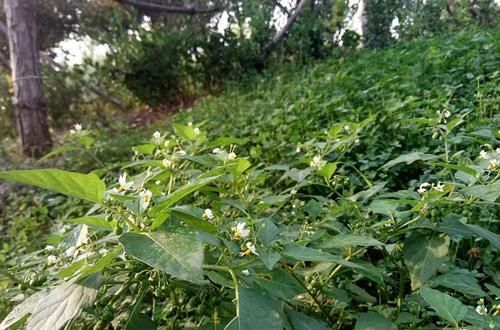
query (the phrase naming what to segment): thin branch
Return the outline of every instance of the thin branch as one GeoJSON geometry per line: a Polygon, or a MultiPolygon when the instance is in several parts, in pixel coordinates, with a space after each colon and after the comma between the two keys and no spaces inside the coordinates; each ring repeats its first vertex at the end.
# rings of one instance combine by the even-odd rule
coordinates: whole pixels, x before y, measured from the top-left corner
{"type": "Polygon", "coordinates": [[[203,14],[209,14],[219,12],[223,10],[223,7],[201,8],[197,8],[191,5],[183,6],[168,5],[149,2],[138,0],[115,0],[118,2],[138,8],[142,9],[149,10],[159,11],[167,13],[173,13],[190,15],[203,14]]]}
{"type": "Polygon", "coordinates": [[[310,0],[301,0],[296,7],[293,12],[289,17],[285,25],[281,30],[277,32],[273,38],[270,43],[265,46],[259,57],[258,62],[262,64],[268,57],[271,53],[274,48],[282,41],[286,34],[288,30],[292,27],[298,16],[305,6],[310,0]]]}

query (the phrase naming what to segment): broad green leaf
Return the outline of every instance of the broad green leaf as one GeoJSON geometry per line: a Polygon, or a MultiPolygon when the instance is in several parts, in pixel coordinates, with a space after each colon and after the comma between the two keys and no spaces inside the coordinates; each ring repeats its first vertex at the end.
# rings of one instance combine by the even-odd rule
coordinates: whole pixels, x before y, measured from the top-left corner
{"type": "Polygon", "coordinates": [[[452,272],[441,275],[437,277],[430,282],[431,285],[435,286],[439,285],[450,289],[456,291],[469,295],[476,297],[483,297],[487,295],[481,288],[476,279],[470,272],[466,271],[461,272],[452,272]]]}
{"type": "Polygon", "coordinates": [[[181,279],[197,284],[203,284],[203,273],[202,269],[203,259],[203,246],[201,242],[197,241],[195,236],[184,233],[158,231],[151,233],[135,233],[131,232],[123,234],[119,239],[120,243],[124,246],[126,253],[149,265],[181,279]]]}
{"type": "Polygon", "coordinates": [[[183,137],[190,140],[195,140],[197,137],[197,135],[196,135],[193,127],[192,126],[188,126],[177,124],[173,124],[173,128],[175,132],[178,136],[183,137]]]}
{"type": "Polygon", "coordinates": [[[339,234],[321,243],[319,247],[322,248],[344,248],[358,246],[368,247],[371,246],[383,246],[383,243],[371,237],[362,235],[346,234],[339,234]]]}
{"type": "Polygon", "coordinates": [[[260,250],[259,253],[259,257],[264,264],[265,266],[268,270],[272,270],[277,263],[281,258],[280,254],[276,252],[269,252],[265,250],[260,250]]]}
{"type": "Polygon", "coordinates": [[[500,196],[500,181],[495,182],[489,185],[475,185],[464,189],[463,192],[468,195],[480,199],[491,202],[495,202],[500,196]]]}
{"type": "Polygon", "coordinates": [[[384,188],[387,183],[388,182],[380,182],[368,189],[359,192],[347,198],[347,199],[352,201],[355,202],[359,200],[359,201],[363,202],[379,193],[384,188]]]}
{"type": "Polygon", "coordinates": [[[304,292],[305,290],[297,280],[289,273],[281,269],[277,268],[272,271],[268,273],[263,273],[255,279],[255,283],[263,289],[270,295],[276,298],[280,299],[287,300],[291,299],[297,295],[304,292]]]}
{"type": "Polygon", "coordinates": [[[500,298],[500,288],[494,286],[487,283],[485,283],[485,285],[491,293],[495,295],[497,300],[500,298]]]}
{"type": "Polygon", "coordinates": [[[328,163],[320,169],[318,171],[319,174],[328,180],[331,178],[331,177],[335,172],[337,168],[337,163],[328,163]]]}
{"type": "Polygon", "coordinates": [[[397,326],[389,320],[380,314],[376,312],[369,311],[365,313],[357,313],[355,317],[356,321],[355,330],[398,330],[397,326]]]}
{"type": "Polygon", "coordinates": [[[460,237],[468,238],[476,236],[487,240],[494,246],[498,249],[500,249],[500,235],[494,233],[485,229],[480,226],[463,223],[462,221],[465,221],[465,218],[458,215],[454,213],[451,213],[445,217],[437,230],[448,233],[451,237],[459,239],[460,237]]]}
{"type": "Polygon", "coordinates": [[[405,163],[408,165],[420,160],[423,161],[439,158],[440,156],[435,155],[431,154],[427,154],[420,152],[412,152],[412,153],[401,155],[382,166],[383,169],[388,169],[396,165],[401,163],[405,163]]]}
{"type": "Polygon", "coordinates": [[[265,246],[269,246],[276,240],[280,233],[280,232],[277,226],[269,219],[265,219],[257,224],[256,225],[257,237],[259,241],[260,242],[265,246]]]}
{"type": "Polygon", "coordinates": [[[78,198],[98,203],[102,202],[106,186],[95,174],[83,174],[55,169],[39,169],[37,170],[27,170],[0,172],[0,179],[3,179],[16,182],[33,185],[69,196],[78,198]]]}
{"type": "Polygon", "coordinates": [[[205,231],[211,233],[217,233],[218,231],[217,227],[208,221],[208,219],[203,219],[203,215],[204,211],[202,209],[192,206],[187,205],[183,206],[178,206],[171,209],[173,214],[174,214],[183,220],[187,224],[197,229],[205,231]]]}
{"type": "Polygon", "coordinates": [[[53,289],[42,299],[34,307],[28,320],[26,326],[26,330],[56,330],[60,329],[69,321],[79,314],[82,309],[93,304],[97,296],[97,292],[103,281],[102,275],[98,273],[80,283],[77,283],[72,281],[63,283],[53,289]]]}
{"type": "Polygon", "coordinates": [[[326,330],[330,328],[327,323],[321,320],[308,316],[304,314],[291,309],[287,309],[286,314],[294,330],[326,330]]]}
{"type": "Polygon", "coordinates": [[[65,219],[64,221],[72,223],[83,224],[87,225],[87,226],[105,230],[112,231],[113,229],[113,225],[102,216],[86,216],[84,217],[75,218],[69,219],[65,219]]]}
{"type": "Polygon", "coordinates": [[[435,274],[438,269],[446,260],[450,241],[448,236],[442,237],[435,234],[431,236],[425,236],[417,232],[413,232],[405,241],[403,253],[406,265],[410,274],[412,291],[420,287],[435,274]]]}
{"type": "Polygon", "coordinates": [[[288,177],[300,184],[302,182],[313,172],[312,168],[308,167],[308,168],[301,170],[294,168],[291,169],[285,172],[284,177],[288,177]]]}
{"type": "Polygon", "coordinates": [[[32,312],[36,305],[47,296],[49,292],[45,291],[41,291],[35,293],[26,299],[21,303],[14,308],[4,319],[0,325],[0,330],[8,329],[12,325],[13,325],[20,320],[26,315],[32,312]]]}
{"type": "Polygon", "coordinates": [[[233,322],[225,328],[242,330],[251,329],[283,329],[283,321],[281,318],[282,308],[281,304],[270,297],[248,288],[239,288],[239,295],[237,316],[233,322]]]}
{"type": "Polygon", "coordinates": [[[289,244],[281,251],[282,256],[292,259],[300,261],[328,262],[344,265],[344,266],[356,269],[357,268],[364,268],[352,262],[346,260],[338,256],[325,252],[311,248],[297,245],[289,244]]]}
{"type": "Polygon", "coordinates": [[[82,259],[75,261],[69,266],[63,269],[57,273],[57,276],[61,278],[70,277],[71,277],[80,269],[86,264],[87,260],[83,257],[82,259]]]}
{"type": "Polygon", "coordinates": [[[431,289],[423,286],[420,290],[420,294],[422,297],[439,316],[449,322],[454,326],[458,328],[459,326],[459,322],[464,319],[467,313],[467,308],[456,298],[450,296],[437,290],[431,289]]]}

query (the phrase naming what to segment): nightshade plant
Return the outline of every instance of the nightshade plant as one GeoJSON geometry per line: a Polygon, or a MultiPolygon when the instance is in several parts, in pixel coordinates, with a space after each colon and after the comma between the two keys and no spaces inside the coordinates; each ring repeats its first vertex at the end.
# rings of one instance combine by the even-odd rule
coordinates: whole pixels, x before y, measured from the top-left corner
{"type": "MultiPolygon", "coordinates": [[[[135,146],[133,160],[113,167],[118,173],[103,168],[85,175],[53,169],[0,172],[0,179],[35,185],[81,200],[87,211],[82,216],[65,220],[75,225],[65,233],[49,237],[46,249],[17,258],[6,270],[19,284],[9,291],[29,294],[0,324],[0,328],[23,325],[29,329],[55,329],[63,327],[81,329],[178,329],[189,328],[212,329],[386,329],[451,328],[492,329],[500,327],[498,301],[500,290],[498,250],[500,246],[498,231],[500,184],[500,132],[498,112],[498,59],[482,55],[483,67],[478,70],[476,56],[468,54],[463,60],[468,71],[482,70],[481,87],[472,93],[465,89],[428,85],[422,96],[412,84],[414,76],[406,74],[401,84],[390,84],[392,78],[366,68],[368,63],[378,63],[388,72],[387,60],[371,56],[359,58],[350,76],[344,71],[333,74],[322,68],[300,72],[290,86],[283,78],[283,90],[242,96],[211,100],[190,112],[178,115],[172,130],[154,132],[146,142],[135,146]],[[359,92],[333,97],[325,76],[333,78],[338,87],[359,92]],[[366,79],[372,90],[366,92],[356,73],[364,70],[376,80],[366,79]],[[327,112],[333,102],[346,106],[327,112]],[[404,86],[412,95],[398,97],[404,86]]],[[[398,69],[407,68],[404,61],[433,72],[416,61],[423,50],[414,50],[410,59],[400,55],[398,69]]],[[[448,71],[441,67],[439,78],[444,81],[467,77],[453,67],[448,71]]],[[[441,52],[431,47],[432,55],[423,62],[443,65],[441,52]]],[[[463,51],[461,41],[458,48],[444,47],[446,52],[463,51]]],[[[384,55],[406,52],[391,48],[384,55]]],[[[424,84],[437,81],[434,77],[417,82],[424,84]]],[[[476,37],[479,41],[500,40],[476,37]]],[[[74,133],[90,136],[89,131],[74,133]]]]}

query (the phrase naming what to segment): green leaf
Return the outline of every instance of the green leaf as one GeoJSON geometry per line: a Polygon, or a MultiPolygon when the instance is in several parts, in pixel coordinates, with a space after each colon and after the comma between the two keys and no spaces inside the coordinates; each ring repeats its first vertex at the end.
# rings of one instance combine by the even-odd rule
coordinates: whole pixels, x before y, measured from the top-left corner
{"type": "Polygon", "coordinates": [[[459,328],[459,322],[464,319],[467,313],[467,308],[457,299],[441,292],[437,290],[431,289],[426,287],[422,287],[420,291],[421,296],[440,317],[446,320],[456,327],[459,328]]]}
{"type": "Polygon", "coordinates": [[[80,277],[86,277],[101,271],[106,267],[110,265],[111,263],[115,258],[122,250],[122,246],[117,246],[114,250],[101,257],[92,265],[88,265],[82,268],[78,273],[80,277]]]}
{"type": "Polygon", "coordinates": [[[101,216],[84,216],[86,217],[82,217],[70,219],[65,219],[64,221],[72,223],[83,224],[87,225],[87,226],[105,230],[112,231],[113,227],[111,223],[101,216]]]}
{"type": "Polygon", "coordinates": [[[251,329],[283,329],[283,321],[281,317],[282,308],[281,304],[270,297],[248,288],[239,288],[239,294],[237,317],[226,328],[233,329],[233,328],[242,330],[251,329]]]}
{"type": "Polygon", "coordinates": [[[369,311],[365,313],[356,313],[356,324],[354,330],[398,330],[397,326],[389,320],[380,314],[376,312],[369,311]]]}
{"type": "Polygon", "coordinates": [[[55,169],[40,169],[36,170],[30,170],[14,171],[0,172],[0,179],[8,180],[21,183],[33,185],[69,196],[91,201],[97,203],[101,203],[106,189],[104,182],[99,179],[95,174],[83,174],[55,169]]]}
{"type": "Polygon", "coordinates": [[[475,185],[464,189],[463,192],[468,195],[480,199],[491,202],[495,202],[500,196],[500,181],[495,182],[489,185],[475,185]]]}
{"type": "Polygon", "coordinates": [[[277,268],[272,271],[268,273],[263,273],[255,279],[255,283],[268,293],[270,295],[275,297],[279,299],[287,300],[291,299],[297,295],[304,292],[305,290],[301,285],[290,273],[286,272],[281,269],[277,268]]]}
{"type": "Polygon", "coordinates": [[[320,169],[318,171],[319,174],[328,180],[331,178],[331,177],[335,172],[337,168],[337,163],[328,163],[325,165],[320,169]]]}
{"type": "Polygon", "coordinates": [[[447,273],[437,277],[429,283],[434,286],[437,285],[445,287],[450,289],[456,291],[469,295],[476,297],[483,297],[487,295],[481,288],[476,279],[470,272],[466,271],[462,271],[460,272],[456,271],[454,272],[447,273]]]}
{"type": "Polygon", "coordinates": [[[174,214],[183,220],[187,224],[197,229],[205,231],[211,233],[217,233],[218,231],[217,227],[203,218],[203,213],[205,212],[201,209],[190,205],[186,205],[184,206],[178,206],[171,209],[173,214],[174,214]]]}
{"type": "Polygon", "coordinates": [[[258,240],[265,246],[270,246],[278,237],[280,233],[280,232],[277,226],[269,219],[265,219],[257,224],[256,223],[257,236],[258,240]]]}
{"type": "Polygon", "coordinates": [[[328,240],[323,242],[318,246],[321,248],[344,248],[358,246],[368,247],[371,246],[383,246],[383,243],[371,237],[362,235],[346,234],[341,234],[335,236],[328,240]]]}
{"type": "Polygon", "coordinates": [[[175,132],[178,136],[183,137],[190,140],[195,140],[197,136],[195,133],[194,128],[190,126],[188,126],[177,124],[173,124],[173,128],[175,132]]]}
{"type": "Polygon", "coordinates": [[[153,213],[156,213],[158,211],[171,206],[182,199],[218,178],[221,176],[213,176],[209,177],[203,178],[197,181],[191,182],[182,187],[179,188],[174,192],[164,198],[159,200],[157,205],[153,209],[153,213]]]}
{"type": "MultiPolygon", "coordinates": [[[[207,177],[186,185],[176,190],[176,191],[162,199],[152,208],[151,212],[153,216],[158,214],[161,211],[163,211],[182,199],[218,178],[221,176],[213,176],[211,177],[207,177]]],[[[162,223],[165,219],[157,218],[153,220],[152,228],[154,229],[158,228],[162,223]]]]}
{"type": "Polygon", "coordinates": [[[102,277],[99,273],[79,283],[72,281],[63,283],[53,289],[42,299],[34,307],[28,320],[26,326],[26,330],[55,330],[60,329],[69,321],[78,315],[83,308],[93,304],[97,296],[97,292],[103,281],[102,277]]]}
{"type": "Polygon", "coordinates": [[[435,155],[431,154],[427,154],[420,152],[412,152],[412,153],[401,155],[382,166],[382,169],[388,169],[396,165],[401,163],[405,163],[408,165],[420,160],[423,161],[439,158],[440,156],[435,155]]]}
{"type": "Polygon", "coordinates": [[[463,223],[466,219],[454,213],[451,213],[445,217],[437,230],[448,233],[451,237],[460,238],[462,237],[467,238],[474,237],[479,237],[487,240],[494,246],[498,249],[500,249],[500,235],[494,233],[485,229],[480,226],[463,223]]]}
{"type": "Polygon", "coordinates": [[[304,314],[291,309],[287,309],[286,314],[294,330],[326,330],[330,328],[327,323],[321,320],[308,316],[304,314]]]}
{"type": "Polygon", "coordinates": [[[156,147],[156,145],[151,143],[146,143],[148,144],[143,144],[132,147],[133,148],[131,149],[140,154],[149,155],[153,153],[156,147]]]}
{"type": "Polygon", "coordinates": [[[184,233],[158,231],[151,233],[135,233],[131,232],[123,234],[119,239],[120,243],[124,246],[126,253],[149,265],[181,279],[197,284],[203,284],[203,273],[202,269],[203,259],[203,247],[202,243],[196,240],[195,236],[184,233]]]}
{"type": "Polygon", "coordinates": [[[435,274],[438,269],[446,260],[450,241],[448,236],[442,237],[435,235],[429,236],[425,236],[417,232],[413,232],[405,241],[403,252],[406,265],[410,274],[412,291],[420,287],[435,274]]]}

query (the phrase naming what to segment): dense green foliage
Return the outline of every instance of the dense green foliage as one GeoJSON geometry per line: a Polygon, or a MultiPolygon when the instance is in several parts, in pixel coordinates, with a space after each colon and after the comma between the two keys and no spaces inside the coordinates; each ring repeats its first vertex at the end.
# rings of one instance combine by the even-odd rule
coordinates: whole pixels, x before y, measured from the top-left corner
{"type": "Polygon", "coordinates": [[[314,66],[282,68],[229,87],[221,97],[207,97],[194,107],[175,116],[176,124],[163,127],[134,147],[132,160],[117,161],[124,147],[103,143],[89,130],[75,131],[69,138],[69,153],[81,147],[104,164],[97,164],[62,153],[68,170],[73,162],[94,172],[87,175],[49,170],[26,172],[0,172],[0,178],[31,184],[70,196],[46,195],[26,209],[20,207],[27,202],[12,200],[0,223],[17,233],[20,241],[7,239],[0,255],[9,267],[0,273],[0,315],[12,310],[10,305],[36,293],[19,306],[12,323],[30,313],[26,324],[34,329],[55,327],[70,321],[73,328],[150,328],[259,329],[396,328],[463,327],[482,329],[500,327],[497,301],[500,289],[499,267],[500,127],[500,32],[477,32],[416,41],[383,50],[364,51],[350,58],[333,59],[314,66]],[[45,244],[50,247],[36,251],[37,246],[19,248],[35,230],[37,219],[61,220],[50,235],[37,238],[38,248],[45,244]],[[105,159],[110,146],[116,159],[105,159]],[[73,197],[87,201],[80,205],[73,197]],[[96,146],[105,152],[93,152],[96,146]]]}

